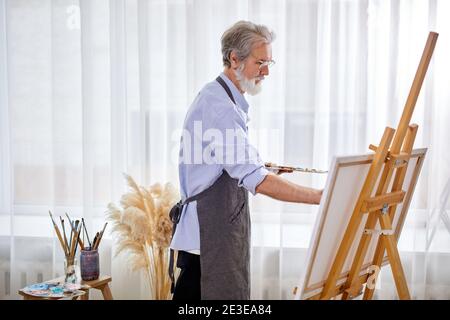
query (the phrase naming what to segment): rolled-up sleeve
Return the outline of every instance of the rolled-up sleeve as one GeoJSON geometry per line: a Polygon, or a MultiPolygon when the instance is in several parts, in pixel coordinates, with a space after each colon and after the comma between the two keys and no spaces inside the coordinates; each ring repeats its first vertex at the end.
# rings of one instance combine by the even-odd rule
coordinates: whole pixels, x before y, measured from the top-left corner
{"type": "Polygon", "coordinates": [[[220,154],[220,157],[216,157],[216,161],[222,164],[225,171],[233,178],[238,180],[238,185],[245,188],[255,196],[257,186],[261,183],[269,172],[265,167],[256,148],[250,144],[248,137],[248,133],[245,120],[242,115],[235,109],[230,109],[218,119],[215,122],[214,128],[222,133],[223,139],[216,139],[213,144],[215,150],[216,156],[220,154]],[[233,140],[229,137],[233,135],[233,140]]]}
{"type": "MultiPolygon", "coordinates": [[[[249,191],[254,195],[256,194],[256,188],[264,179],[268,173],[268,170],[263,166],[261,166],[248,174],[241,180],[240,181],[239,186],[242,186],[249,191]]],[[[231,177],[231,174],[227,171],[230,175],[231,177]]]]}

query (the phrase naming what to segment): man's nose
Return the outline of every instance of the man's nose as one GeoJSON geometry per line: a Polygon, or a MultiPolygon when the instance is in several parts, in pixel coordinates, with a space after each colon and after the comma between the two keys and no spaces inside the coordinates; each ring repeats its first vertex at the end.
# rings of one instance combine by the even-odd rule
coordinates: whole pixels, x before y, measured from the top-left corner
{"type": "Polygon", "coordinates": [[[267,66],[263,66],[260,71],[261,74],[265,76],[269,75],[269,67],[267,66]]]}

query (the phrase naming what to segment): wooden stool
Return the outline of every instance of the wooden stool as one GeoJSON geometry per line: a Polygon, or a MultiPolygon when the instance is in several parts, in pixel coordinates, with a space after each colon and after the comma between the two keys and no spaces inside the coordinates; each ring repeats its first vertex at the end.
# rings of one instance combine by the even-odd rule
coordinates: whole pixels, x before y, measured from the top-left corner
{"type": "Polygon", "coordinates": [[[113,300],[112,294],[110,289],[109,284],[112,280],[111,276],[106,275],[100,276],[97,280],[87,281],[81,281],[81,284],[84,285],[88,286],[87,288],[83,288],[83,287],[80,289],[86,292],[84,295],[80,296],[80,300],[89,300],[89,289],[91,288],[100,290],[102,293],[104,300],[113,300]]]}

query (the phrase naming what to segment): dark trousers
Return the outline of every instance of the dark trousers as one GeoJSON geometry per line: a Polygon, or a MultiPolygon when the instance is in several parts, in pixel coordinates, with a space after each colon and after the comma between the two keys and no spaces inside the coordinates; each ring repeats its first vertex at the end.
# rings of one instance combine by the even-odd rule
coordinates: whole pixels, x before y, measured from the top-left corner
{"type": "Polygon", "coordinates": [[[175,285],[173,297],[172,299],[176,301],[184,301],[188,300],[193,301],[197,301],[201,300],[201,295],[200,278],[201,274],[200,269],[200,256],[183,251],[178,251],[177,266],[181,271],[178,277],[175,285]]]}

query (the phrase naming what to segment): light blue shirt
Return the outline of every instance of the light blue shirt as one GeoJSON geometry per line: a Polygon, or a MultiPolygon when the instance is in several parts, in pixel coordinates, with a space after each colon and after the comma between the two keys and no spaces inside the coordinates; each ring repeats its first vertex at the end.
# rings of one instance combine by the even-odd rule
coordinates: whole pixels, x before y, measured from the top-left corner
{"type": "MultiPolygon", "coordinates": [[[[248,104],[244,97],[233,83],[225,74],[221,73],[220,77],[226,82],[235,100],[236,106],[231,100],[222,86],[215,80],[205,85],[194,100],[187,113],[183,127],[183,134],[180,146],[179,171],[180,189],[182,200],[197,194],[214,184],[224,170],[233,178],[238,180],[238,185],[255,194],[255,189],[263,180],[268,173],[257,151],[248,141],[248,104]],[[227,136],[231,131],[239,138],[227,140],[227,136]]],[[[185,205],[171,243],[171,249],[200,253],[200,235],[196,204],[196,200],[185,205]]]]}

